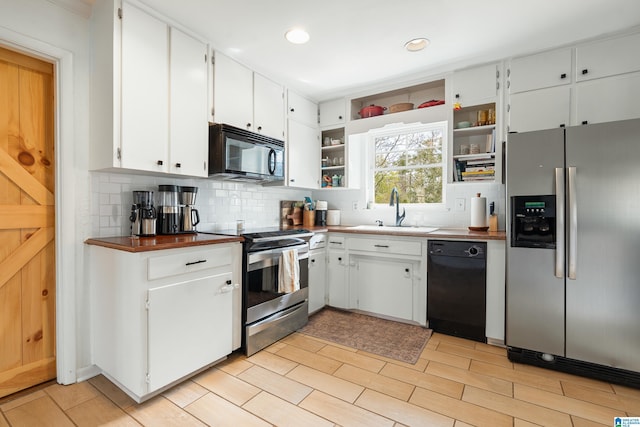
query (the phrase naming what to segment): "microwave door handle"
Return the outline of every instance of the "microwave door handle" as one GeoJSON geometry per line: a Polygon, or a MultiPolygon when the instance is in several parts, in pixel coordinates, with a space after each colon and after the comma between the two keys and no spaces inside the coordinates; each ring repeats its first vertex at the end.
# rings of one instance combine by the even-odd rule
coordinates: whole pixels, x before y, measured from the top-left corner
{"type": "Polygon", "coordinates": [[[272,148],[271,147],[268,156],[268,168],[270,175],[274,175],[276,167],[276,151],[272,148]]]}

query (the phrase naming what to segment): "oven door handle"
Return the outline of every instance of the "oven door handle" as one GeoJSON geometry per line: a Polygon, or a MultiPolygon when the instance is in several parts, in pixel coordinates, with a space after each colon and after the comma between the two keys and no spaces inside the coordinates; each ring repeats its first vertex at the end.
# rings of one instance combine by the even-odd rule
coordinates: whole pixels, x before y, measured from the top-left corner
{"type": "Polygon", "coordinates": [[[294,306],[273,314],[270,316],[253,324],[247,326],[247,335],[252,336],[270,327],[272,323],[277,322],[281,322],[295,315],[300,309],[304,309],[306,305],[301,303],[294,306]]]}
{"type": "Polygon", "coordinates": [[[256,270],[255,265],[267,266],[278,265],[280,254],[286,250],[293,249],[298,249],[298,260],[308,259],[309,255],[309,249],[306,243],[304,245],[273,249],[267,251],[250,253],[247,255],[248,263],[248,271],[256,270]]]}

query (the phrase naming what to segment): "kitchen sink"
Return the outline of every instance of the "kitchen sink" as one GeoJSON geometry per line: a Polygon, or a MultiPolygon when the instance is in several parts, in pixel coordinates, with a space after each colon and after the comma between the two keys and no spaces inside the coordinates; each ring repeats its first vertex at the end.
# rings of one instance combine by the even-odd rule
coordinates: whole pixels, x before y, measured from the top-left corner
{"type": "Polygon", "coordinates": [[[374,231],[403,232],[426,233],[431,233],[439,229],[435,227],[411,226],[389,226],[367,225],[350,226],[349,229],[368,231],[374,231]]]}

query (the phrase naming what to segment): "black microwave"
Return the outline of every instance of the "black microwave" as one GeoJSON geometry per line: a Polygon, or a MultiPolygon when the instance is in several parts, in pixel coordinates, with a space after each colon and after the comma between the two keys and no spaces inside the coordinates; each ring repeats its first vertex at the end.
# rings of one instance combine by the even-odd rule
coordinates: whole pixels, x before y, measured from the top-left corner
{"type": "Polygon", "coordinates": [[[267,136],[225,124],[209,124],[209,176],[231,180],[261,182],[284,180],[284,142],[267,136]]]}

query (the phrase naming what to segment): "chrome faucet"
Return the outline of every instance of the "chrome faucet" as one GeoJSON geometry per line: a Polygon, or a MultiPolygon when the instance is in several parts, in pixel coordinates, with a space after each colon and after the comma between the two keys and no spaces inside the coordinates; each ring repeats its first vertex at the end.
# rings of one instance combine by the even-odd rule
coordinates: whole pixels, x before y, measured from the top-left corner
{"type": "Polygon", "coordinates": [[[391,195],[389,204],[390,206],[394,206],[394,194],[395,196],[396,216],[395,225],[397,226],[401,226],[402,221],[405,219],[406,213],[405,209],[403,207],[403,211],[402,215],[400,215],[399,210],[399,196],[398,191],[396,187],[394,187],[391,192],[391,195]]]}

